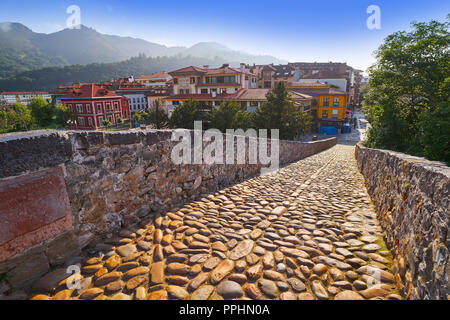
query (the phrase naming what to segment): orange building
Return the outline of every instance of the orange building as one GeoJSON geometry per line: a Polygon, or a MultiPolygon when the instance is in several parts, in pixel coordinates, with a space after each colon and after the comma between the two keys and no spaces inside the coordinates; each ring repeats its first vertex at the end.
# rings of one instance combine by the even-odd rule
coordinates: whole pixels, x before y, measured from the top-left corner
{"type": "Polygon", "coordinates": [[[339,128],[348,120],[346,113],[348,100],[348,93],[343,91],[337,90],[326,84],[317,82],[311,83],[298,83],[290,83],[286,86],[292,91],[312,96],[314,99],[312,107],[312,113],[314,118],[318,120],[320,126],[335,126],[339,128]]]}

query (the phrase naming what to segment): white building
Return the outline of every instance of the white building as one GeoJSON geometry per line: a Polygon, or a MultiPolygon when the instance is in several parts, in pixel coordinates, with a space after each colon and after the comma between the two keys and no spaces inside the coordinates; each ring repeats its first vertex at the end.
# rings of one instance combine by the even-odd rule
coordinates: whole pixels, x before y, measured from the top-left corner
{"type": "Polygon", "coordinates": [[[51,96],[49,92],[3,92],[2,95],[2,99],[6,101],[6,103],[10,104],[14,104],[18,102],[22,104],[27,105],[35,98],[40,96],[42,97],[49,102],[51,102],[51,96]]]}
{"type": "Polygon", "coordinates": [[[146,93],[147,94],[151,92],[150,88],[121,88],[119,89],[113,90],[120,95],[124,96],[128,99],[130,108],[130,112],[133,112],[144,111],[148,109],[148,102],[146,97],[146,93]]]}

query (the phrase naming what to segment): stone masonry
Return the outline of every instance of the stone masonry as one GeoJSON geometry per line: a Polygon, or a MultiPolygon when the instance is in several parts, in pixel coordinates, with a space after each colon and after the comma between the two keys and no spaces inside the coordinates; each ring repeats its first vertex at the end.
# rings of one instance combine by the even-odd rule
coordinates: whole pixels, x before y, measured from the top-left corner
{"type": "MultiPolygon", "coordinates": [[[[0,137],[0,200],[6,207],[0,213],[5,236],[0,245],[0,275],[9,275],[8,285],[15,289],[28,286],[53,267],[64,264],[68,259],[79,254],[82,248],[126,227],[136,225],[140,222],[149,222],[154,216],[184,203],[189,203],[202,194],[212,192],[260,174],[261,164],[209,165],[174,165],[169,157],[176,142],[171,141],[172,130],[141,130],[122,132],[51,132],[8,135],[0,137]],[[18,197],[9,191],[15,186],[19,189],[25,181],[31,194],[42,195],[35,201],[25,195],[18,197]],[[51,169],[53,183],[45,180],[51,169]],[[19,207],[33,207],[29,212],[21,211],[19,207]],[[52,204],[64,204],[68,197],[67,205],[58,207],[52,204]]],[[[336,138],[309,143],[280,141],[280,164],[290,163],[327,149],[336,144],[336,138]]],[[[0,283],[1,294],[6,290],[0,283]]]]}
{"type": "Polygon", "coordinates": [[[397,286],[407,297],[417,299],[450,299],[450,274],[449,251],[450,239],[448,234],[450,225],[449,213],[450,203],[450,168],[443,163],[428,161],[424,159],[396,152],[366,148],[361,143],[356,146],[356,157],[358,165],[365,178],[365,182],[369,193],[375,205],[378,218],[381,223],[388,245],[392,250],[394,257],[393,269],[397,286]]]}
{"type": "Polygon", "coordinates": [[[81,269],[69,277],[64,269],[58,269],[39,280],[34,287],[36,294],[31,297],[35,300],[173,300],[220,300],[224,299],[255,300],[328,300],[401,299],[392,269],[392,257],[384,242],[380,226],[354,159],[354,145],[337,145],[325,151],[299,161],[269,174],[261,175],[215,192],[208,192],[189,202],[158,215],[154,221],[123,229],[118,236],[106,239],[92,247],[88,255],[79,257],[81,269]]]}

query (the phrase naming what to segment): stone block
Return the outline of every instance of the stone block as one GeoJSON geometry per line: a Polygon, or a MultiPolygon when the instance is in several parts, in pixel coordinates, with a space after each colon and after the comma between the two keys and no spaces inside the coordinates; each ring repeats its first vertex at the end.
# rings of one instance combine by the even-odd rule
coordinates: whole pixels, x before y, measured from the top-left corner
{"type": "Polygon", "coordinates": [[[69,201],[61,167],[57,167],[43,170],[11,179],[0,180],[0,218],[2,222],[0,226],[0,261],[5,260],[28,249],[60,234],[72,226],[72,218],[69,201]]]}

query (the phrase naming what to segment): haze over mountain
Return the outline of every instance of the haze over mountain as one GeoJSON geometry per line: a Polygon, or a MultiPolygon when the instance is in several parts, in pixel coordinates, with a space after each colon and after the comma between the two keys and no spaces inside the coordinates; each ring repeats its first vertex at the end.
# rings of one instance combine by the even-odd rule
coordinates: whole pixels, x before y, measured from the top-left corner
{"type": "Polygon", "coordinates": [[[255,55],[240,51],[232,50],[218,43],[205,42],[199,43],[191,47],[169,47],[136,38],[102,34],[91,28],[82,25],[80,29],[65,29],[61,31],[49,34],[39,33],[34,32],[20,23],[0,22],[0,78],[8,78],[33,69],[57,66],[64,66],[77,64],[106,63],[123,61],[144,53],[147,57],[169,56],[205,58],[205,63],[212,59],[228,61],[232,65],[237,65],[241,62],[254,64],[284,63],[286,62],[271,56],[255,55]]]}

